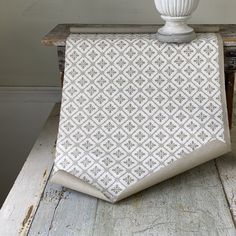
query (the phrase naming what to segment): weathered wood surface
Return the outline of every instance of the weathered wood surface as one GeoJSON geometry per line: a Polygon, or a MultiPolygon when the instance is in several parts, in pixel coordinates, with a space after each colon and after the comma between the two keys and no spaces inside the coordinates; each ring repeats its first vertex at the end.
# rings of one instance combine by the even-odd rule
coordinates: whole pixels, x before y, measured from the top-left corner
{"type": "MultiPolygon", "coordinates": [[[[1,211],[0,235],[8,236],[27,235],[33,236],[37,235],[44,236],[48,235],[63,236],[81,236],[108,236],[155,235],[197,236],[201,235],[208,236],[223,235],[236,236],[235,224],[236,220],[236,203],[235,199],[236,193],[236,149],[233,145],[233,153],[229,154],[222,158],[212,161],[146,190],[114,205],[53,184],[47,181],[51,169],[58,122],[58,117],[54,117],[49,120],[35,145],[10,194],[1,211]],[[43,194],[42,190],[47,182],[47,186],[43,194]]],[[[232,130],[233,144],[236,142],[236,127],[232,130]]]]}
{"type": "Polygon", "coordinates": [[[140,236],[159,235],[163,236],[174,235],[235,235],[235,230],[229,210],[215,169],[214,162],[210,162],[176,177],[161,184],[140,193],[135,196],[124,201],[117,205],[108,204],[100,201],[98,205],[95,225],[93,235],[125,235],[129,236],[134,235],[140,236]]]}
{"type": "Polygon", "coordinates": [[[53,163],[54,155],[54,149],[57,132],[58,122],[58,117],[53,116],[49,119],[41,133],[32,150],[29,156],[15,182],[10,192],[1,209],[0,214],[0,236],[7,236],[26,235],[36,211],[42,194],[50,174],[53,163]]]}
{"type": "Polygon", "coordinates": [[[232,129],[233,117],[234,95],[234,91],[235,77],[235,73],[233,72],[226,72],[225,75],[225,84],[226,98],[227,106],[229,126],[231,130],[232,129]]]}
{"type": "Polygon", "coordinates": [[[163,183],[148,189],[115,205],[87,196],[83,194],[61,188],[55,192],[55,186],[48,184],[29,233],[30,236],[38,235],[42,236],[47,235],[53,235],[62,236],[66,235],[75,236],[75,235],[82,236],[92,235],[97,236],[125,236],[138,235],[142,236],[149,235],[189,235],[236,235],[234,224],[232,218],[217,171],[214,161],[206,164],[185,173],[163,183]]]}
{"type": "Polygon", "coordinates": [[[225,45],[224,50],[224,57],[225,71],[228,72],[235,72],[236,70],[236,47],[226,47],[225,45]]]}
{"type": "Polygon", "coordinates": [[[64,235],[73,236],[80,236],[92,235],[96,212],[97,206],[97,199],[83,194],[65,189],[62,187],[56,186],[50,183],[48,183],[43,196],[37,213],[35,217],[28,235],[31,236],[36,236],[34,235],[43,236],[47,235],[54,236],[66,236],[64,235]]]}
{"type": "MultiPolygon", "coordinates": [[[[203,165],[146,190],[114,205],[105,202],[49,183],[45,191],[29,232],[30,236],[38,235],[42,236],[47,235],[54,235],[61,236],[65,235],[100,236],[104,236],[159,235],[187,235],[185,236],[194,235],[236,235],[235,222],[236,224],[236,203],[235,199],[236,193],[236,148],[234,148],[232,153],[203,165]]],[[[233,142],[236,143],[236,128],[232,130],[233,142]]]]}
{"type": "Polygon", "coordinates": [[[234,102],[234,106],[233,123],[234,128],[231,131],[232,152],[228,154],[221,158],[216,159],[216,164],[220,179],[222,183],[228,203],[235,225],[236,227],[236,102],[234,102]]]}
{"type": "MultiPolygon", "coordinates": [[[[65,42],[70,32],[70,28],[77,28],[77,32],[86,33],[108,33],[106,32],[115,33],[155,33],[161,25],[151,24],[114,24],[116,25],[102,24],[98,25],[94,24],[59,24],[42,39],[42,44],[46,46],[65,46],[65,42]]],[[[197,32],[218,32],[222,35],[224,42],[225,46],[236,46],[236,25],[223,24],[219,25],[207,25],[191,25],[195,30],[197,32]]]]}

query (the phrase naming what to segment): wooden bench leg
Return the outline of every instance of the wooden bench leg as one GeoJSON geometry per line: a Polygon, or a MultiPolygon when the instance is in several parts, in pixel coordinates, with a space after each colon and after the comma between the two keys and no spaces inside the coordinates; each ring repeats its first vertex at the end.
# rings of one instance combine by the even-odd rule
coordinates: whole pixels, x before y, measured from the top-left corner
{"type": "Polygon", "coordinates": [[[225,75],[225,83],[226,91],[227,105],[228,113],[229,125],[230,129],[232,128],[233,112],[233,105],[234,93],[234,89],[235,73],[233,72],[226,72],[225,75]]]}
{"type": "Polygon", "coordinates": [[[60,78],[61,86],[63,89],[64,76],[64,72],[60,72],[60,78]]]}

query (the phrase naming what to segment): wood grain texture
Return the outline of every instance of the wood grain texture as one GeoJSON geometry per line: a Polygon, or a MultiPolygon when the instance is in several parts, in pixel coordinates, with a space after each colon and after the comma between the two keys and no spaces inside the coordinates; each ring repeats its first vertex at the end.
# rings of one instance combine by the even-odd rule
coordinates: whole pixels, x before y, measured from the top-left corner
{"type": "MultiPolygon", "coordinates": [[[[155,33],[161,25],[149,24],[114,24],[116,25],[102,24],[98,25],[94,24],[59,24],[45,36],[43,38],[41,41],[42,44],[46,46],[65,46],[65,42],[70,32],[70,28],[77,28],[77,32],[86,33],[108,33],[106,32],[115,33],[144,33],[155,33]]],[[[197,32],[218,32],[222,35],[224,42],[225,46],[236,46],[236,25],[191,25],[195,30],[197,32]]]]}
{"type": "Polygon", "coordinates": [[[34,146],[18,177],[13,186],[6,200],[1,209],[0,216],[0,236],[7,236],[26,235],[36,211],[43,191],[47,182],[49,176],[53,165],[55,142],[57,134],[58,120],[58,116],[54,116],[49,119],[46,124],[34,146]]]}
{"type": "Polygon", "coordinates": [[[225,71],[227,71],[227,73],[233,72],[233,74],[236,70],[236,47],[224,47],[224,57],[225,71]]]}
{"type": "Polygon", "coordinates": [[[235,77],[235,73],[233,72],[226,72],[225,75],[225,84],[226,96],[227,108],[228,114],[229,128],[232,129],[233,117],[233,111],[234,93],[234,89],[235,77]]]}
{"type": "Polygon", "coordinates": [[[28,235],[33,235],[31,236],[38,235],[40,236],[47,235],[51,227],[52,227],[51,224],[54,218],[54,215],[59,202],[64,196],[63,197],[64,192],[62,187],[57,185],[53,185],[49,183],[48,183],[42,196],[40,202],[37,212],[37,213],[34,218],[28,235]],[[43,211],[40,210],[43,209],[43,211]]]}
{"type": "Polygon", "coordinates": [[[84,194],[72,191],[65,191],[63,197],[60,201],[55,212],[51,227],[48,233],[52,236],[63,236],[67,235],[74,236],[83,236],[92,234],[93,228],[96,212],[97,199],[89,196],[84,195],[84,194]]]}
{"type": "Polygon", "coordinates": [[[228,154],[223,157],[216,160],[216,163],[219,174],[225,193],[228,203],[235,225],[236,227],[236,127],[235,127],[231,130],[232,144],[232,152],[228,154]]]}
{"type": "MultiPolygon", "coordinates": [[[[33,236],[38,235],[43,236],[50,235],[65,236],[63,235],[102,236],[129,236],[133,235],[138,236],[152,235],[159,236],[172,235],[179,236],[200,235],[207,236],[224,235],[235,236],[236,232],[234,224],[235,214],[236,159],[235,161],[236,149],[233,144],[233,153],[229,154],[222,158],[217,159],[216,164],[212,161],[191,170],[133,196],[114,205],[52,184],[48,182],[44,194],[40,194],[48,178],[48,174],[45,175],[42,185],[37,185],[41,181],[40,177],[45,174],[40,168],[35,168],[29,172],[29,168],[25,169],[24,175],[20,174],[16,183],[26,182],[30,187],[21,188],[21,193],[15,187],[10,194],[15,196],[4,205],[5,219],[8,214],[9,217],[4,222],[1,214],[1,225],[7,224],[0,228],[0,235],[28,235],[33,236]],[[29,176],[34,170],[34,176],[39,179],[34,183],[29,176]],[[37,191],[27,197],[28,192],[34,187],[37,191]],[[18,200],[22,198],[23,193],[25,194],[24,201],[18,200]],[[21,231],[22,224],[27,226],[21,231]],[[38,202],[41,196],[39,207],[38,202]],[[33,183],[35,186],[31,187],[33,183]]],[[[30,158],[26,162],[25,166],[39,166],[38,156],[48,158],[47,167],[50,172],[52,164],[52,150],[54,149],[55,137],[58,121],[58,117],[49,120],[30,155],[38,158],[33,163],[30,158]]],[[[232,129],[233,143],[235,143],[236,138],[236,129],[232,129]]]]}
{"type": "Polygon", "coordinates": [[[48,183],[38,209],[37,213],[35,217],[28,235],[33,236],[37,235],[42,236],[47,235],[54,236],[79,236],[92,235],[93,227],[94,224],[97,206],[97,199],[74,191],[67,190],[61,187],[48,183]]]}
{"type": "Polygon", "coordinates": [[[133,196],[114,205],[85,195],[64,189],[59,189],[49,183],[42,199],[33,223],[29,233],[30,236],[39,235],[53,235],[62,236],[66,235],[101,236],[134,236],[159,235],[163,236],[168,235],[198,235],[227,235],[232,236],[236,235],[234,225],[221,184],[214,161],[212,161],[153,187],[133,196]]]}
{"type": "Polygon", "coordinates": [[[98,236],[123,235],[127,236],[132,235],[207,235],[236,235],[233,221],[215,165],[213,161],[185,173],[142,192],[115,205],[101,201],[83,194],[61,188],[61,187],[48,183],[35,217],[29,233],[30,236],[39,235],[81,235],[85,236],[90,235],[98,236]]]}
{"type": "Polygon", "coordinates": [[[161,235],[161,236],[176,235],[226,235],[235,235],[236,233],[232,220],[217,173],[214,162],[208,163],[153,187],[115,205],[99,201],[93,235],[114,236],[122,235],[129,236],[133,235],[138,236],[161,235]]]}

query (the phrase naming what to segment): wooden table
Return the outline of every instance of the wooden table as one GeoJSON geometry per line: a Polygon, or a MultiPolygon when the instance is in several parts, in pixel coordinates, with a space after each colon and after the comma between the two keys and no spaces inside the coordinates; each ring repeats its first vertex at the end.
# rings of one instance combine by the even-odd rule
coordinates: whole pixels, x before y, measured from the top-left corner
{"type": "MultiPolygon", "coordinates": [[[[57,133],[59,114],[58,105],[53,111],[32,150],[6,200],[0,212],[0,235],[7,236],[27,235],[32,236],[109,236],[167,236],[171,235],[180,236],[236,236],[236,128],[231,129],[233,151],[229,154],[193,169],[137,194],[114,205],[50,183],[49,179],[55,154],[55,144],[57,133]]],[[[57,45],[59,53],[64,46],[67,31],[58,30],[69,26],[60,25],[43,40],[44,44],[51,45],[57,45]]],[[[226,57],[233,65],[226,70],[233,77],[234,68],[233,55],[236,46],[234,38],[228,32],[225,43],[226,57]]],[[[233,114],[233,124],[236,125],[236,114],[233,114]]],[[[234,25],[231,30],[236,33],[234,25]]]]}
{"type": "MultiPolygon", "coordinates": [[[[77,32],[84,33],[155,33],[161,25],[108,25],[74,24],[59,24],[42,39],[42,44],[46,46],[57,46],[59,68],[61,76],[61,81],[63,81],[64,74],[65,54],[65,47],[66,39],[72,30],[77,32]]],[[[232,123],[234,86],[235,75],[236,67],[236,25],[192,25],[196,32],[200,33],[209,32],[213,32],[220,33],[223,38],[224,43],[225,61],[225,83],[226,87],[227,103],[229,123],[231,129],[232,123]]]]}
{"type": "MultiPolygon", "coordinates": [[[[236,236],[235,226],[236,222],[236,128],[232,129],[233,152],[221,158],[207,163],[139,193],[114,205],[74,191],[52,184],[48,181],[53,164],[59,114],[58,107],[48,120],[5,202],[0,213],[0,236],[9,236],[25,235],[34,236],[153,236],[217,236],[236,236]]],[[[236,122],[236,115],[234,115],[234,122],[236,122]]]]}

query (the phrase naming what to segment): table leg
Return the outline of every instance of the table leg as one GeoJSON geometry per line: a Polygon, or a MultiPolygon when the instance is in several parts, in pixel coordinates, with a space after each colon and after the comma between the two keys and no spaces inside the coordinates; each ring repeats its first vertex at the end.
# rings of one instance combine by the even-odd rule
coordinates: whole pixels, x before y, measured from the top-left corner
{"type": "Polygon", "coordinates": [[[233,72],[226,72],[225,75],[225,84],[226,92],[227,104],[228,114],[229,124],[230,130],[232,127],[233,111],[233,105],[234,93],[234,89],[235,73],[233,72]]]}
{"type": "Polygon", "coordinates": [[[64,77],[64,72],[60,72],[60,77],[61,87],[63,87],[64,77]]]}

